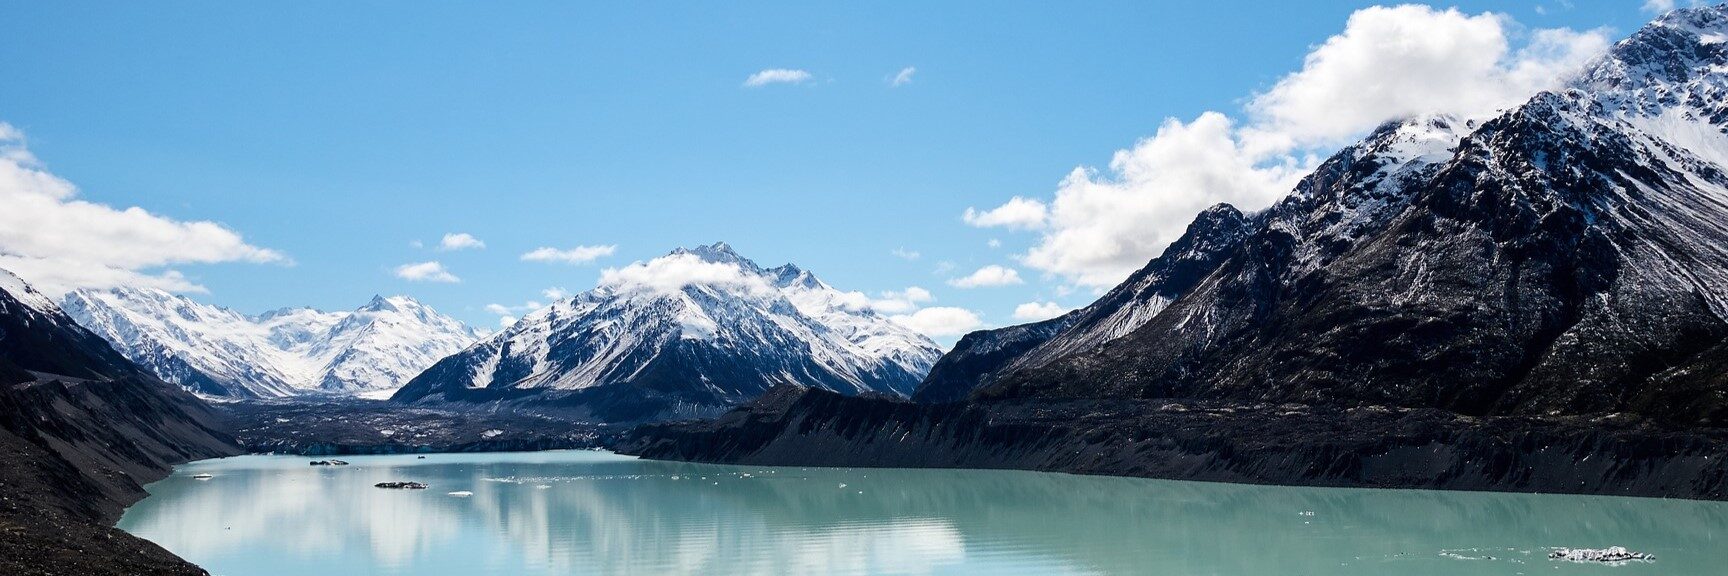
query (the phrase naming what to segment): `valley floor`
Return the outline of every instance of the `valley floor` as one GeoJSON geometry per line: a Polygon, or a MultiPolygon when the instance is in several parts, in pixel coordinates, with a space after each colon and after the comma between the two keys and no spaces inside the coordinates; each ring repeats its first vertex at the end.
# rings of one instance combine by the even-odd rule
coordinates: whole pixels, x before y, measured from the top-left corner
{"type": "Polygon", "coordinates": [[[466,410],[404,406],[375,400],[309,398],[276,402],[247,402],[219,405],[218,410],[229,419],[239,440],[248,452],[312,455],[526,451],[599,447],[602,437],[612,432],[608,426],[583,423],[520,412],[497,412],[480,409],[466,410]]]}

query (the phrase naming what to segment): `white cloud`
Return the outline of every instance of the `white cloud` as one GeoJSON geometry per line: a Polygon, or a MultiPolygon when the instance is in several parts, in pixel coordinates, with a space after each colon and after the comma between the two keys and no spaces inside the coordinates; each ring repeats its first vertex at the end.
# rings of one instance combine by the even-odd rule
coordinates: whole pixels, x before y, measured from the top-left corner
{"type": "Polygon", "coordinates": [[[1057,317],[1068,312],[1068,309],[1053,302],[1031,302],[1018,305],[1013,312],[1013,318],[1023,321],[1032,322],[1044,320],[1057,317]]]}
{"type": "Polygon", "coordinates": [[[672,293],[694,284],[709,286],[730,292],[755,295],[774,293],[774,288],[757,275],[747,273],[736,264],[705,261],[693,254],[674,254],[643,262],[636,262],[621,268],[609,268],[602,271],[598,285],[602,288],[620,292],[640,291],[658,293],[672,293]]]}
{"type": "Polygon", "coordinates": [[[1281,197],[1330,150],[1388,120],[1427,112],[1479,117],[1522,102],[1539,90],[1557,86],[1567,75],[1608,48],[1609,40],[1602,30],[1541,29],[1525,31],[1505,16],[1488,12],[1477,15],[1413,5],[1365,8],[1352,14],[1343,31],[1310,51],[1300,68],[1247,101],[1245,124],[1218,112],[1205,112],[1190,122],[1167,118],[1155,134],[1114,155],[1106,171],[1077,167],[1062,181],[1051,201],[1015,197],[992,211],[966,210],[967,224],[1041,230],[1039,241],[1022,259],[1026,265],[1093,288],[1112,286],[1156,256],[1183,231],[1195,213],[1222,201],[1246,210],[1262,209],[1281,197]],[[1514,51],[1513,34],[1525,41],[1514,51]]]}
{"type": "Polygon", "coordinates": [[[811,80],[814,76],[807,71],[799,69],[764,69],[749,76],[742,85],[746,87],[760,87],[772,84],[801,84],[811,80]]]}
{"type": "Polygon", "coordinates": [[[910,314],[895,315],[890,317],[892,321],[934,338],[958,336],[978,329],[984,325],[977,314],[969,310],[955,307],[933,307],[922,309],[910,314]]]}
{"type": "Polygon", "coordinates": [[[886,291],[881,293],[881,298],[870,300],[868,304],[872,309],[885,314],[903,314],[915,311],[921,305],[935,300],[933,294],[921,287],[913,286],[901,291],[886,291]]]}
{"type": "Polygon", "coordinates": [[[572,295],[573,294],[561,287],[551,287],[541,291],[541,294],[546,298],[550,300],[562,300],[572,295]]]}
{"type": "Polygon", "coordinates": [[[600,258],[614,255],[617,245],[605,245],[591,246],[583,245],[567,249],[560,249],[549,247],[540,247],[521,255],[520,259],[524,261],[551,262],[559,262],[571,264],[583,264],[592,262],[600,258]]]}
{"type": "Polygon", "coordinates": [[[446,270],[440,262],[434,261],[405,264],[397,267],[394,271],[395,276],[406,280],[418,282],[454,283],[460,282],[459,278],[446,270]]]}
{"type": "Polygon", "coordinates": [[[1032,230],[1044,227],[1048,216],[1048,208],[1042,201],[1015,196],[999,207],[986,211],[980,211],[973,208],[967,208],[963,215],[963,219],[967,224],[977,227],[1006,227],[1012,229],[1032,230]]]}
{"type": "Polygon", "coordinates": [[[991,238],[986,243],[989,248],[993,249],[1000,248],[1001,244],[1000,240],[995,238],[991,238]]]}
{"type": "Polygon", "coordinates": [[[0,121],[0,268],[10,269],[45,293],[55,296],[76,288],[102,288],[120,286],[149,286],[173,291],[198,292],[205,289],[176,271],[162,268],[185,264],[289,262],[281,252],[251,245],[238,233],[221,224],[208,221],[178,221],[135,207],[120,209],[79,199],[76,186],[50,172],[27,148],[22,131],[0,121]]]}
{"type": "Polygon", "coordinates": [[[447,233],[442,237],[439,247],[440,250],[451,251],[469,249],[480,249],[485,247],[485,243],[477,238],[467,233],[447,233]]]}
{"type": "Polygon", "coordinates": [[[1293,161],[1261,166],[1236,142],[1232,120],[1219,113],[1205,113],[1190,124],[1168,119],[1155,135],[1138,143],[1132,150],[1118,151],[1111,163],[1111,175],[1101,177],[1086,169],[1075,169],[1060,183],[1051,209],[1050,228],[1022,260],[1027,266],[1061,275],[1083,286],[1112,286],[1143,265],[1183,232],[1194,214],[1220,201],[1253,208],[1266,206],[1289,189],[1305,170],[1293,161]]]}
{"type": "Polygon", "coordinates": [[[912,82],[917,69],[909,66],[902,69],[891,77],[888,82],[891,87],[898,87],[903,86],[912,82]]]}
{"type": "Polygon", "coordinates": [[[1020,284],[1024,283],[1017,270],[998,265],[987,265],[964,277],[949,280],[948,284],[955,287],[962,288],[994,287],[1020,284]]]}
{"type": "Polygon", "coordinates": [[[1678,7],[1676,0],[1647,0],[1642,4],[1642,9],[1647,12],[1659,14],[1668,12],[1678,7]]]}
{"type": "Polygon", "coordinates": [[[902,247],[893,249],[890,253],[894,256],[901,259],[909,261],[918,260],[922,255],[917,251],[908,250],[902,247]]]}
{"type": "Polygon", "coordinates": [[[1344,32],[1332,37],[1307,55],[1302,69],[1281,79],[1269,90],[1254,97],[1247,107],[1257,124],[1246,132],[1250,140],[1267,139],[1254,143],[1277,151],[1292,146],[1340,144],[1389,119],[1428,113],[1448,113],[1471,117],[1487,115],[1525,101],[1536,92],[1556,86],[1565,75],[1608,49],[1609,41],[1604,31],[1575,32],[1569,29],[1544,29],[1532,31],[1527,47],[1513,53],[1508,35],[1514,25],[1509,17],[1493,13],[1469,15],[1455,9],[1439,10],[1424,6],[1368,7],[1351,14],[1344,32]]]}
{"type": "Polygon", "coordinates": [[[507,328],[514,325],[518,320],[518,318],[513,316],[506,315],[499,318],[499,325],[503,328],[507,328]]]}

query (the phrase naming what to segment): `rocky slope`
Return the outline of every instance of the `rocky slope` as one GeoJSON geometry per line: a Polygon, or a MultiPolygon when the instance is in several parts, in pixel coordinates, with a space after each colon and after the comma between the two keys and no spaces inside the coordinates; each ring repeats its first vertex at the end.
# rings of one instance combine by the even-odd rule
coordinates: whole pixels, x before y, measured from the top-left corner
{"type": "Polygon", "coordinates": [[[252,317],[155,289],[122,288],[98,291],[82,290],[69,293],[63,300],[64,309],[83,326],[102,336],[131,360],[165,380],[206,396],[232,398],[275,398],[308,394],[387,395],[434,362],[473,343],[479,335],[472,329],[406,296],[376,297],[366,305],[349,312],[324,312],[306,308],[287,308],[252,317]]]}
{"type": "Polygon", "coordinates": [[[856,394],[909,395],[941,352],[931,340],[876,313],[862,294],[838,291],[793,265],[764,269],[722,243],[685,250],[605,274],[599,287],[533,312],[494,336],[439,362],[404,386],[391,400],[410,403],[526,404],[592,420],[621,422],[709,414],[752,398],[776,384],[797,384],[856,394]]]}
{"type": "Polygon", "coordinates": [[[0,270],[0,455],[8,463],[0,468],[0,533],[0,574],[200,574],[204,572],[149,543],[111,528],[124,507],[144,495],[142,485],[166,475],[174,463],[237,454],[241,450],[211,410],[192,396],[132,365],[100,338],[78,326],[53,303],[7,272],[0,270]]]}
{"type": "MultiPolygon", "coordinates": [[[[861,454],[852,464],[986,465],[1248,481],[1602,492],[1721,498],[1720,433],[1728,414],[1728,178],[1728,7],[1676,10],[1630,36],[1568,85],[1483,122],[1431,116],[1392,123],[1334,156],[1275,206],[1222,227],[1215,208],[1188,231],[1224,230],[1203,242],[1180,243],[1064,327],[1024,327],[972,339],[1014,341],[1026,352],[991,358],[956,380],[974,384],[967,403],[943,407],[853,402],[831,399],[763,404],[722,423],[648,427],[631,443],[634,451],[709,460],[796,463],[861,454]],[[1189,281],[1147,283],[1187,254],[1189,281]],[[1070,427],[1046,415],[1058,407],[1083,420],[1070,427]],[[1400,415],[1392,420],[1361,420],[1360,410],[1400,415]],[[1169,403],[1175,413],[1135,415],[1169,403]],[[1312,472],[1312,458],[1338,467],[1312,472]],[[1600,468],[1602,460],[1634,463],[1600,468]]],[[[919,399],[952,400],[958,386],[944,373],[942,393],[919,394],[919,399]]]]}

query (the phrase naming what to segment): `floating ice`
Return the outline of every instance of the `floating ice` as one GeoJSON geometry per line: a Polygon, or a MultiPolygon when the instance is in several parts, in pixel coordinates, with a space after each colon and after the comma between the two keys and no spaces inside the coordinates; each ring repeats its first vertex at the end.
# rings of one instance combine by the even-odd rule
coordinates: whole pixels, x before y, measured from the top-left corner
{"type": "Polygon", "coordinates": [[[1601,563],[1613,565],[1619,565],[1631,562],[1651,562],[1655,561],[1655,556],[1647,553],[1635,552],[1619,546],[1613,546],[1605,549],[1571,548],[1555,548],[1547,555],[1551,559],[1571,562],[1586,563],[1601,563]]]}

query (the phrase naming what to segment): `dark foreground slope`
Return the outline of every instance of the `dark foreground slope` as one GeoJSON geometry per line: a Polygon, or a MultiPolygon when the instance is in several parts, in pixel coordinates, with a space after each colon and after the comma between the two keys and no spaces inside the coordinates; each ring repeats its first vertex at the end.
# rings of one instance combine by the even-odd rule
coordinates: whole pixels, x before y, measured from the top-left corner
{"type": "Polygon", "coordinates": [[[239,454],[241,448],[222,430],[217,417],[197,399],[138,370],[92,334],[80,328],[44,298],[4,271],[0,273],[0,361],[0,500],[0,574],[203,574],[201,569],[148,542],[111,527],[125,507],[145,495],[142,485],[165,476],[174,464],[197,459],[239,454]]]}
{"type": "Polygon", "coordinates": [[[1204,242],[1180,243],[1065,326],[1025,326],[968,339],[1005,342],[1024,352],[985,356],[964,345],[940,364],[969,369],[942,374],[942,390],[914,396],[953,405],[850,401],[790,392],[717,422],[644,427],[624,447],[649,456],[763,463],[1009,467],[1247,482],[1492,489],[1721,498],[1728,420],[1728,109],[1728,6],[1674,11],[1634,34],[1567,86],[1481,123],[1434,116],[1390,124],[1329,159],[1275,206],[1237,220],[1209,210],[1188,232],[1215,230],[1204,242]],[[1155,273],[1177,257],[1193,262],[1179,274],[1155,273]]]}

